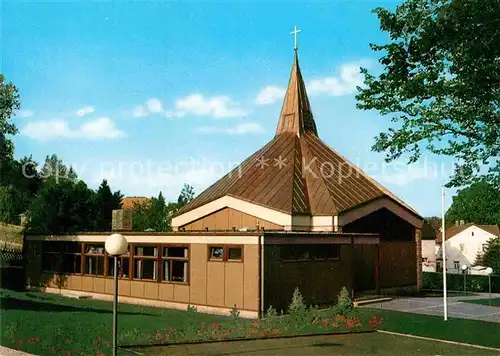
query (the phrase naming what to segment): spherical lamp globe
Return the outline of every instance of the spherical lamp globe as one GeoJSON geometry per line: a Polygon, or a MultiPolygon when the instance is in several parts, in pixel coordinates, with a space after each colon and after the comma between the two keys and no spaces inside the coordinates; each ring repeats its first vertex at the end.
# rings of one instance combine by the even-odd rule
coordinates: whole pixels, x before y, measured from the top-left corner
{"type": "Polygon", "coordinates": [[[128,243],[126,239],[123,235],[119,234],[113,234],[108,237],[108,238],[105,243],[105,248],[109,255],[114,256],[122,255],[126,252],[128,243]]]}
{"type": "Polygon", "coordinates": [[[468,266],[464,264],[464,265],[461,266],[461,268],[463,271],[467,270],[468,266]]]}
{"type": "Polygon", "coordinates": [[[486,274],[489,275],[493,273],[493,269],[491,267],[487,267],[489,268],[486,268],[486,274]]]}

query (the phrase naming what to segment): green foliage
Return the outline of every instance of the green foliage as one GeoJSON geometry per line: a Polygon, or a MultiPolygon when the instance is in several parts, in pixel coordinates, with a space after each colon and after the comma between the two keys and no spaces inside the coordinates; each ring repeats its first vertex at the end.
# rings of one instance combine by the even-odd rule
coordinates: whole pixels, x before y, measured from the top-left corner
{"type": "Polygon", "coordinates": [[[500,238],[489,239],[487,248],[482,257],[482,265],[487,267],[491,267],[496,274],[500,274],[500,238]]]}
{"type": "Polygon", "coordinates": [[[187,313],[190,314],[196,313],[198,312],[196,306],[188,305],[187,309],[187,313]]]}
{"type": "Polygon", "coordinates": [[[11,83],[6,83],[5,80],[4,75],[0,73],[0,182],[3,181],[3,176],[2,171],[5,163],[6,165],[13,160],[14,147],[12,142],[9,138],[10,135],[15,135],[18,131],[15,125],[9,121],[13,117],[14,111],[20,108],[19,94],[17,88],[11,83]]]}
{"type": "Polygon", "coordinates": [[[278,325],[282,319],[283,316],[278,315],[278,312],[270,305],[268,309],[265,314],[265,319],[266,325],[270,327],[270,328],[274,328],[278,326],[278,325]]]}
{"type": "Polygon", "coordinates": [[[484,181],[480,181],[471,185],[470,187],[460,190],[457,195],[453,197],[453,203],[445,214],[446,227],[452,226],[458,220],[463,220],[467,222],[472,222],[478,224],[500,224],[500,189],[484,181]]]}
{"type": "Polygon", "coordinates": [[[421,231],[422,239],[431,239],[431,240],[435,239],[438,232],[440,231],[441,227],[441,218],[439,217],[429,217],[424,219],[424,223],[422,227],[422,233],[421,231]]]}
{"type": "Polygon", "coordinates": [[[307,307],[305,303],[302,295],[300,292],[298,287],[296,287],[293,294],[292,299],[290,303],[288,308],[288,312],[291,316],[293,319],[298,320],[304,319],[307,313],[307,307]]]}
{"type": "Polygon", "coordinates": [[[193,200],[195,192],[194,193],[194,189],[191,185],[187,184],[184,184],[177,201],[178,207],[179,208],[185,205],[191,201],[193,200]]]}
{"type": "Polygon", "coordinates": [[[348,291],[346,287],[342,287],[342,288],[338,296],[337,306],[336,304],[337,313],[344,316],[351,312],[353,308],[353,303],[351,299],[348,291]]]}
{"type": "Polygon", "coordinates": [[[230,312],[230,316],[234,319],[236,319],[240,317],[240,311],[237,309],[236,304],[235,304],[231,310],[230,312]]]}
{"type": "MultiPolygon", "coordinates": [[[[439,290],[443,290],[443,282],[442,273],[434,272],[422,272],[422,289],[439,290]]],[[[489,285],[488,284],[488,277],[483,275],[467,275],[466,284],[467,291],[476,292],[488,292],[489,285]]],[[[464,291],[464,278],[462,274],[447,274],[447,290],[454,291],[464,291]]],[[[500,275],[491,275],[492,293],[500,293],[500,275]]]]}
{"type": "Polygon", "coordinates": [[[106,180],[103,180],[97,191],[95,198],[95,230],[104,232],[111,231],[112,219],[112,211],[116,209],[120,209],[121,205],[121,200],[123,196],[120,191],[112,192],[111,189],[106,180]]]}
{"type": "Polygon", "coordinates": [[[474,182],[479,177],[499,184],[500,159],[498,160],[500,149],[500,108],[498,104],[500,99],[500,25],[500,1],[468,0],[455,1],[447,0],[407,0],[396,7],[395,11],[379,8],[374,10],[380,22],[380,29],[388,34],[389,41],[382,45],[370,44],[372,50],[383,53],[379,61],[382,66],[382,72],[376,75],[363,68],[365,86],[359,90],[357,107],[364,110],[376,110],[383,115],[389,115],[395,126],[377,135],[373,150],[387,153],[386,160],[391,161],[407,154],[409,163],[415,162],[420,156],[423,148],[434,154],[451,156],[457,159],[455,172],[448,185],[461,186],[474,182]]]}

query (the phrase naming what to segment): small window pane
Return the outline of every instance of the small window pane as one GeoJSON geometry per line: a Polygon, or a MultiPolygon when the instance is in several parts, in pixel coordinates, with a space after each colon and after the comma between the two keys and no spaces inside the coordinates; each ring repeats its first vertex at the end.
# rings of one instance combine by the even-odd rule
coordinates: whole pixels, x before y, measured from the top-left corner
{"type": "Polygon", "coordinates": [[[86,256],[85,261],[85,273],[87,274],[103,276],[104,274],[104,257],[102,256],[86,256]]]}
{"type": "Polygon", "coordinates": [[[77,242],[70,242],[65,244],[65,252],[68,253],[76,253],[81,254],[81,244],[77,242]]]}
{"type": "Polygon", "coordinates": [[[44,253],[42,257],[42,268],[44,271],[57,272],[60,270],[61,258],[62,257],[58,254],[54,253],[44,253]]]}
{"type": "MultiPolygon", "coordinates": [[[[128,257],[122,258],[124,257],[119,257],[118,260],[118,277],[123,278],[128,278],[129,274],[129,266],[130,262],[128,257]]],[[[108,261],[108,276],[114,276],[114,258],[109,256],[108,261]]]]}
{"type": "Polygon", "coordinates": [[[135,271],[134,278],[142,279],[157,280],[157,261],[152,259],[139,259],[135,260],[135,271]]]}
{"type": "Polygon", "coordinates": [[[187,282],[187,267],[188,265],[186,261],[179,261],[173,260],[172,263],[172,281],[177,282],[187,282]]]}
{"type": "Polygon", "coordinates": [[[85,245],[85,253],[88,254],[104,254],[104,245],[85,245]]]}
{"type": "Polygon", "coordinates": [[[156,257],[158,248],[153,246],[136,246],[135,249],[135,255],[140,256],[149,256],[156,257]]]}
{"type": "Polygon", "coordinates": [[[163,263],[163,281],[170,281],[170,260],[164,260],[163,263]]]}
{"type": "Polygon", "coordinates": [[[211,247],[210,258],[212,260],[223,260],[223,248],[221,247],[211,247]]]}
{"type": "Polygon", "coordinates": [[[229,248],[228,251],[228,259],[231,260],[241,260],[242,258],[242,249],[240,248],[229,248]]]}
{"type": "Polygon", "coordinates": [[[80,255],[72,254],[66,254],[63,256],[62,267],[61,272],[66,273],[81,273],[81,253],[80,255]]]}
{"type": "Polygon", "coordinates": [[[166,257],[172,257],[187,258],[188,256],[188,249],[184,247],[165,247],[163,253],[164,251],[163,256],[166,257]]]}

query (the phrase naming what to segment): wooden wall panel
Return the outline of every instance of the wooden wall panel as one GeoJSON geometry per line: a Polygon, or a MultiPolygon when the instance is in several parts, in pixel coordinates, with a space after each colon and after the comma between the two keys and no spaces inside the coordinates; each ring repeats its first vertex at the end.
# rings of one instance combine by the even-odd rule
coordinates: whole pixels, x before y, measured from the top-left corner
{"type": "Polygon", "coordinates": [[[382,242],[380,245],[380,287],[384,288],[415,285],[417,284],[416,247],[415,242],[382,242]]]}
{"type": "Polygon", "coordinates": [[[232,309],[235,305],[239,309],[243,308],[244,279],[244,268],[243,263],[235,262],[226,262],[225,265],[225,306],[232,309]]]}
{"type": "Polygon", "coordinates": [[[176,284],[174,284],[174,301],[182,303],[190,303],[190,286],[186,285],[176,284]]]}
{"type": "Polygon", "coordinates": [[[144,287],[144,297],[150,299],[159,299],[159,283],[149,282],[145,282],[144,287]]]}
{"type": "Polygon", "coordinates": [[[93,292],[94,291],[96,293],[105,293],[105,282],[106,282],[105,278],[93,278],[94,284],[93,292]]]}
{"type": "Polygon", "coordinates": [[[173,301],[174,299],[174,287],[172,284],[166,283],[161,283],[159,287],[159,299],[162,300],[169,301],[173,301]]]}
{"type": "Polygon", "coordinates": [[[68,277],[69,281],[69,288],[73,290],[81,290],[82,288],[82,276],[78,275],[72,275],[68,277]]]}
{"type": "Polygon", "coordinates": [[[258,261],[259,245],[244,245],[244,270],[243,305],[245,309],[254,310],[259,310],[259,259],[258,261]]]}
{"type": "Polygon", "coordinates": [[[207,304],[211,306],[216,306],[225,307],[225,296],[224,298],[225,290],[224,286],[225,274],[225,267],[223,262],[207,262],[207,304]]]}
{"type": "Polygon", "coordinates": [[[119,286],[118,293],[120,295],[126,296],[130,296],[131,294],[131,281],[127,280],[119,280],[118,282],[119,286]]]}
{"type": "Polygon", "coordinates": [[[207,300],[207,257],[207,244],[191,244],[190,274],[190,302],[196,304],[206,304],[207,300]]]}
{"type": "Polygon", "coordinates": [[[94,291],[94,283],[93,281],[94,277],[88,276],[83,276],[82,279],[82,289],[83,291],[92,292],[94,291]]]}
{"type": "Polygon", "coordinates": [[[131,287],[130,285],[131,291],[131,296],[133,297],[144,298],[144,283],[148,283],[149,282],[135,281],[131,281],[131,287]]]}
{"type": "MultiPolygon", "coordinates": [[[[105,283],[105,293],[109,294],[113,294],[114,292],[114,280],[111,278],[106,278],[105,283]]],[[[119,295],[121,294],[120,291],[120,285],[119,283],[118,289],[119,295]]],[[[119,281],[120,283],[120,280],[119,281]]]]}
{"type": "Polygon", "coordinates": [[[181,226],[183,228],[187,231],[196,231],[205,230],[205,228],[212,230],[226,231],[234,229],[239,229],[243,227],[247,227],[250,229],[256,229],[257,223],[258,222],[260,228],[264,228],[268,230],[283,230],[283,226],[277,225],[273,223],[239,211],[231,208],[225,208],[220,210],[188,224],[181,226]]]}

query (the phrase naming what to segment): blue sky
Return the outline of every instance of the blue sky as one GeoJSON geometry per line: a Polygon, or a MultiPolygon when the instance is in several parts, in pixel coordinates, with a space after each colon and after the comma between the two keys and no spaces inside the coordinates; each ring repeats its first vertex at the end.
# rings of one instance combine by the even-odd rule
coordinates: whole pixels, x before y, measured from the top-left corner
{"type": "Polygon", "coordinates": [[[293,38],[289,33],[296,24],[302,31],[299,35],[299,59],[321,139],[352,161],[425,216],[440,213],[440,186],[449,177],[452,161],[430,155],[413,166],[406,166],[404,159],[395,166],[384,164],[384,154],[370,151],[374,136],[389,126],[389,119],[372,112],[360,112],[355,107],[355,86],[360,84],[359,65],[376,71],[378,55],[370,50],[369,43],[387,40],[371,10],[378,6],[394,8],[397,2],[354,1],[320,2],[187,2],[21,2],[5,0],[0,5],[2,24],[1,72],[20,89],[22,107],[14,120],[21,132],[15,138],[16,158],[31,154],[38,162],[53,153],[75,168],[80,177],[94,188],[106,177],[114,189],[120,189],[126,195],[156,195],[161,189],[168,198],[175,198],[184,182],[194,185],[197,193],[263,145],[273,137],[293,58],[293,38]],[[433,165],[444,165],[435,173],[433,165]]]}

